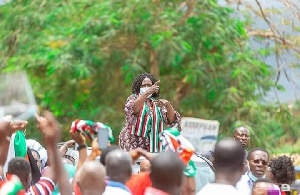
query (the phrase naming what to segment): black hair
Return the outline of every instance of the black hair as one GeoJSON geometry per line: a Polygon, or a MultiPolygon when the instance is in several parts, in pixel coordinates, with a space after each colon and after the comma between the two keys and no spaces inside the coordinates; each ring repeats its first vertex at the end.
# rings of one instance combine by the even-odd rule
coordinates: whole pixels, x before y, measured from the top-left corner
{"type": "Polygon", "coordinates": [[[38,156],[39,159],[41,159],[39,152],[34,149],[30,149],[31,152],[35,152],[38,156]]]}
{"type": "MultiPolygon", "coordinates": [[[[132,85],[132,94],[137,94],[141,91],[140,90],[143,80],[146,78],[148,78],[152,81],[152,85],[153,84],[157,82],[157,79],[152,75],[147,73],[143,73],[136,77],[132,85]]],[[[159,91],[156,93],[152,94],[153,99],[154,98],[159,97],[160,92],[159,91]]]]}
{"type": "Polygon", "coordinates": [[[238,171],[240,167],[242,167],[244,164],[245,151],[241,143],[238,141],[231,138],[225,138],[216,143],[214,154],[214,165],[216,169],[216,171],[221,170],[221,171],[230,173],[233,172],[238,171]]]}
{"type": "Polygon", "coordinates": [[[234,130],[234,132],[241,128],[248,130],[250,133],[250,128],[246,126],[242,126],[244,125],[240,126],[237,126],[234,130]]]}
{"type": "Polygon", "coordinates": [[[247,159],[248,160],[250,160],[250,158],[252,154],[253,153],[257,151],[262,151],[266,153],[267,153],[268,157],[269,160],[269,155],[268,151],[263,148],[256,147],[252,149],[251,149],[248,154],[247,159]]]}
{"type": "Polygon", "coordinates": [[[111,145],[111,146],[106,147],[102,152],[100,156],[100,163],[105,166],[105,160],[108,153],[114,150],[119,149],[119,147],[115,145],[111,145]]]}
{"type": "Polygon", "coordinates": [[[269,163],[269,166],[274,177],[277,183],[283,184],[287,184],[291,185],[295,180],[295,171],[293,163],[293,160],[289,157],[285,155],[275,158],[271,159],[269,163]]]}
{"type": "Polygon", "coordinates": [[[29,162],[23,158],[19,157],[14,157],[16,158],[11,159],[8,164],[8,169],[7,173],[17,175],[20,179],[20,177],[24,177],[31,173],[31,167],[29,162]]]}

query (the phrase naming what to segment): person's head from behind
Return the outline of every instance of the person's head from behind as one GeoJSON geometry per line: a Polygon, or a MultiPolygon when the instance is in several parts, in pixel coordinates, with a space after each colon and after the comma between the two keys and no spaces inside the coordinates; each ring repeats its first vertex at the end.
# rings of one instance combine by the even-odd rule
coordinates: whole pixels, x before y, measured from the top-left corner
{"type": "Polygon", "coordinates": [[[142,161],[141,160],[140,167],[140,172],[149,172],[151,169],[151,164],[149,160],[145,159],[142,161]]]}
{"type": "Polygon", "coordinates": [[[243,173],[244,167],[244,160],[245,152],[243,147],[241,143],[238,141],[231,138],[226,138],[221,140],[216,144],[214,152],[214,159],[213,163],[216,171],[216,182],[221,183],[226,182],[228,185],[228,183],[235,186],[238,181],[243,173]],[[225,182],[224,180],[224,178],[227,178],[225,182]]]}
{"type": "Polygon", "coordinates": [[[105,191],[106,183],[105,181],[106,175],[105,167],[100,163],[95,161],[88,161],[83,164],[76,174],[76,178],[75,179],[77,182],[77,184],[80,189],[81,194],[86,195],[99,195],[103,193],[105,191]]]}
{"type": "MultiPolygon", "coordinates": [[[[157,80],[153,75],[145,73],[143,73],[136,77],[132,85],[132,94],[139,94],[143,91],[148,91],[146,90],[157,82],[157,80]]],[[[160,92],[152,94],[153,99],[154,98],[159,97],[159,93],[160,92]]]]}
{"type": "Polygon", "coordinates": [[[132,174],[132,160],[128,153],[122,150],[118,149],[116,150],[114,150],[108,153],[106,157],[105,162],[107,174],[110,180],[113,181],[119,182],[125,184],[132,174]]]}
{"type": "Polygon", "coordinates": [[[39,153],[35,150],[31,149],[30,150],[32,155],[35,160],[36,163],[38,168],[39,168],[40,172],[42,168],[42,161],[41,161],[39,153]]]}
{"type": "Polygon", "coordinates": [[[240,141],[244,148],[246,148],[248,146],[250,139],[250,132],[248,128],[244,126],[241,126],[237,127],[234,131],[234,133],[233,138],[239,141],[240,141]]]}
{"type": "Polygon", "coordinates": [[[180,194],[182,188],[184,176],[183,172],[185,167],[183,163],[180,159],[176,153],[170,151],[161,153],[152,159],[151,164],[151,169],[150,176],[152,183],[153,187],[161,190],[171,194],[180,194]]]}
{"type": "Polygon", "coordinates": [[[290,157],[284,155],[276,158],[271,159],[269,163],[269,167],[267,173],[266,172],[266,177],[270,179],[276,184],[280,186],[282,184],[286,184],[291,185],[295,180],[295,170],[294,166],[293,161],[290,157]]]}
{"type": "Polygon", "coordinates": [[[267,168],[269,160],[269,155],[267,151],[265,149],[261,148],[253,148],[248,154],[247,161],[248,159],[250,171],[252,175],[256,177],[257,179],[261,178],[265,175],[267,168]]]}
{"type": "Polygon", "coordinates": [[[9,163],[8,164],[8,169],[7,174],[15,175],[18,176],[24,188],[27,189],[29,186],[30,188],[31,180],[31,170],[30,163],[26,160],[25,159],[20,157],[16,157],[16,158],[11,159],[9,163]]]}
{"type": "Polygon", "coordinates": [[[111,146],[106,147],[102,152],[100,156],[100,163],[105,166],[106,165],[105,162],[106,157],[108,153],[114,150],[120,149],[119,148],[119,147],[115,145],[111,145],[111,146]]]}
{"type": "Polygon", "coordinates": [[[269,192],[276,192],[278,193],[275,193],[279,195],[280,193],[279,189],[274,188],[274,185],[271,180],[265,179],[258,179],[258,180],[254,182],[252,190],[252,195],[265,195],[272,194],[269,192]]]}

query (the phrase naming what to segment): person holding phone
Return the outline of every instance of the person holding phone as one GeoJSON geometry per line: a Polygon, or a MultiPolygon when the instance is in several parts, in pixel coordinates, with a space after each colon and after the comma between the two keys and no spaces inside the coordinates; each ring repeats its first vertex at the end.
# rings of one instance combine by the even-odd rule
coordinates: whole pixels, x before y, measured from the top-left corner
{"type": "Polygon", "coordinates": [[[127,99],[125,106],[125,113],[126,121],[125,126],[120,133],[119,138],[119,144],[120,148],[129,151],[137,148],[141,148],[150,152],[161,152],[161,146],[159,138],[160,133],[164,130],[166,125],[176,127],[181,130],[180,123],[181,118],[178,112],[174,110],[174,109],[169,101],[164,99],[158,99],[160,92],[159,81],[150,74],[144,73],[136,77],[132,85],[132,93],[127,99]]]}

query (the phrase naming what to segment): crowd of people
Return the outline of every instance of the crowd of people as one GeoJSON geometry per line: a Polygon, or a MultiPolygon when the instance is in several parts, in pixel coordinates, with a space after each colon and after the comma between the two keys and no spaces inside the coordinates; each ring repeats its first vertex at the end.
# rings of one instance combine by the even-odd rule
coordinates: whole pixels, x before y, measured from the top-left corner
{"type": "Polygon", "coordinates": [[[271,157],[266,149],[255,147],[248,151],[251,132],[247,127],[241,126],[235,129],[231,138],[225,138],[217,142],[214,148],[202,154],[197,154],[191,144],[181,135],[180,114],[174,109],[169,101],[162,99],[156,99],[159,95],[159,82],[152,75],[142,74],[137,77],[132,86],[132,94],[127,100],[125,107],[126,123],[119,137],[119,145],[112,145],[109,140],[106,148],[100,150],[97,136],[94,130],[96,123],[86,122],[79,128],[76,122],[72,126],[70,133],[70,140],[59,146],[62,132],[59,124],[53,115],[46,110],[42,116],[36,116],[37,126],[43,138],[45,149],[39,142],[25,138],[27,121],[15,121],[10,115],[0,120],[0,195],[9,194],[28,194],[97,195],[103,194],[108,195],[188,195],[192,194],[203,195],[214,195],[221,194],[236,195],[269,195],[289,194],[288,188],[295,180],[295,172],[292,158],[287,156],[271,157]],[[200,155],[212,162],[215,172],[215,179],[203,187],[200,191],[196,193],[196,185],[195,174],[197,169],[192,159],[193,155],[200,155]],[[139,173],[133,173],[132,164],[143,156],[139,173]],[[78,152],[78,161],[73,155],[68,153],[68,148],[74,147],[74,143],[78,152]],[[91,151],[88,155],[87,139],[91,139],[91,151]]]}

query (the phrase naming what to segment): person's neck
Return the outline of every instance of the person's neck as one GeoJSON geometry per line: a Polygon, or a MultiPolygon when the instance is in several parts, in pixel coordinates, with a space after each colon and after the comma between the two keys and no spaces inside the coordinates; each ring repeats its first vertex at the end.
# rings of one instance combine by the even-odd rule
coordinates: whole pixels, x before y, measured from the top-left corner
{"type": "Polygon", "coordinates": [[[126,184],[126,180],[124,179],[110,179],[110,181],[117,182],[121,183],[125,185],[126,184]]]}
{"type": "Polygon", "coordinates": [[[214,183],[229,185],[236,186],[236,183],[238,182],[233,181],[233,178],[235,178],[235,175],[236,173],[227,174],[223,173],[216,173],[215,177],[215,181],[214,183]]]}
{"type": "Polygon", "coordinates": [[[255,176],[250,170],[247,174],[250,179],[254,182],[258,180],[258,179],[265,178],[265,175],[263,175],[260,177],[255,176]]]}

